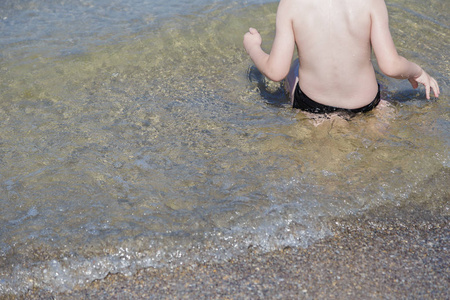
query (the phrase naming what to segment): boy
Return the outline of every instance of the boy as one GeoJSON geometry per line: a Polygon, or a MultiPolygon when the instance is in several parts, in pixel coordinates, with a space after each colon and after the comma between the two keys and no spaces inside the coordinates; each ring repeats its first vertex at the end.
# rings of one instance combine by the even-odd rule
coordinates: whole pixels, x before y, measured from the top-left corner
{"type": "Polygon", "coordinates": [[[293,107],[314,113],[327,113],[339,110],[355,112],[366,112],[376,107],[380,100],[380,93],[371,59],[372,46],[382,72],[388,76],[399,79],[408,79],[413,88],[417,88],[419,83],[424,84],[426,91],[426,98],[430,100],[430,88],[437,98],[440,94],[437,82],[419,66],[398,55],[389,30],[388,13],[384,0],[280,0],[276,18],[276,33],[270,54],[265,53],[261,48],[261,37],[257,30],[251,27],[244,37],[244,47],[257,67],[265,76],[274,81],[280,81],[286,78],[287,87],[290,94],[293,107]],[[290,69],[295,46],[297,46],[299,57],[290,69]]]}

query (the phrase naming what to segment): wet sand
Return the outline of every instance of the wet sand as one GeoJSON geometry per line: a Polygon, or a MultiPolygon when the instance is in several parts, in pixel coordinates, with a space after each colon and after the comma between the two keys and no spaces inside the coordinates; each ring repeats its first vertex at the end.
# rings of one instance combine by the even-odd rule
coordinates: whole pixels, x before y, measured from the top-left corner
{"type": "Polygon", "coordinates": [[[179,266],[175,268],[146,269],[133,276],[113,275],[65,294],[54,294],[36,289],[26,295],[26,299],[242,299],[449,299],[450,252],[450,233],[448,203],[448,192],[443,192],[435,202],[412,207],[405,205],[400,206],[380,207],[363,215],[333,221],[331,225],[335,233],[332,237],[320,241],[307,248],[291,249],[268,253],[259,253],[255,250],[249,250],[248,254],[226,262],[199,264],[192,266],[179,266]]]}

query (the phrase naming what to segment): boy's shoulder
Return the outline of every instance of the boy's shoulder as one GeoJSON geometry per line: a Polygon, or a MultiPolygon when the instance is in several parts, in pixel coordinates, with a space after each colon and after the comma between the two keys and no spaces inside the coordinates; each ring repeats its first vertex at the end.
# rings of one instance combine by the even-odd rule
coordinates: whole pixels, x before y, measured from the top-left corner
{"type": "MultiPolygon", "coordinates": [[[[354,4],[355,5],[361,5],[365,6],[369,8],[373,5],[385,5],[385,0],[363,0],[365,1],[357,0],[342,0],[344,1],[339,1],[339,4],[346,5],[354,4]]],[[[292,4],[296,5],[303,4],[318,5],[322,5],[326,3],[330,6],[330,0],[280,0],[280,4],[287,5],[292,4]]]]}

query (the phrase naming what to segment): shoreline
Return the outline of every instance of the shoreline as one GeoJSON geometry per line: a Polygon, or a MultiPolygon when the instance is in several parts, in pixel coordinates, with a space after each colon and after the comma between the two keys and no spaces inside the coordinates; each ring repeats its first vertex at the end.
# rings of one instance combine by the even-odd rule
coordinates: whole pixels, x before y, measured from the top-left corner
{"type": "Polygon", "coordinates": [[[145,269],[130,277],[119,274],[108,275],[105,279],[96,281],[72,291],[58,294],[36,289],[29,291],[23,298],[30,299],[228,299],[449,299],[450,281],[450,230],[448,210],[448,196],[445,191],[442,199],[431,205],[417,205],[410,207],[383,206],[360,215],[334,221],[329,223],[335,235],[319,241],[306,248],[292,248],[266,253],[260,253],[256,250],[249,250],[247,254],[225,262],[209,262],[183,266],[145,269]]]}

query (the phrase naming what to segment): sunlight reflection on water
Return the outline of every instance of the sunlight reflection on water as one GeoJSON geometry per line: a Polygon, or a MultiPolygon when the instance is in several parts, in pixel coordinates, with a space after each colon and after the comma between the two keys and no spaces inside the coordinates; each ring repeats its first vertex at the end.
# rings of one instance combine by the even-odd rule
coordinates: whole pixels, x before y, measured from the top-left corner
{"type": "Polygon", "coordinates": [[[449,52],[444,41],[434,37],[445,34],[441,19],[428,19],[445,1],[436,1],[436,8],[398,1],[391,6],[393,35],[404,54],[418,61],[440,81],[443,96],[439,100],[425,101],[423,91],[413,91],[403,83],[378,75],[378,79],[386,88],[382,94],[390,103],[382,109],[348,120],[337,118],[315,120],[288,107],[287,100],[275,83],[267,82],[270,101],[261,97],[261,86],[248,80],[249,59],[242,48],[242,35],[250,24],[260,29],[268,46],[273,35],[276,4],[250,5],[264,1],[247,1],[244,5],[232,1],[196,2],[195,8],[186,9],[193,1],[178,2],[172,16],[163,13],[176,2],[151,5],[118,0],[68,4],[84,13],[80,18],[62,13],[63,2],[57,1],[46,3],[26,1],[1,6],[2,28],[1,40],[0,162],[2,167],[0,175],[0,252],[3,266],[0,270],[0,294],[24,290],[34,285],[60,290],[116,272],[130,273],[140,268],[193,260],[224,259],[254,246],[269,250],[290,246],[304,246],[329,234],[326,224],[332,217],[348,215],[387,203],[434,200],[411,197],[416,193],[435,195],[446,193],[446,183],[435,179],[430,186],[424,184],[441,172],[448,172],[449,111],[447,98],[449,64],[442,63],[442,55],[449,52]],[[62,29],[52,30],[44,23],[32,33],[30,27],[48,17],[62,29]],[[419,29],[405,25],[402,20],[423,19],[419,29]],[[430,35],[417,34],[421,27],[434,33],[430,35]],[[105,24],[116,24],[104,29],[105,24]]]}

